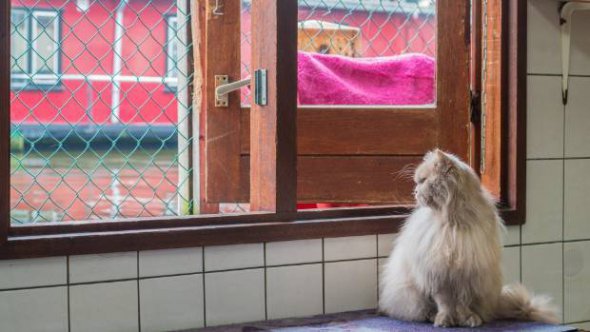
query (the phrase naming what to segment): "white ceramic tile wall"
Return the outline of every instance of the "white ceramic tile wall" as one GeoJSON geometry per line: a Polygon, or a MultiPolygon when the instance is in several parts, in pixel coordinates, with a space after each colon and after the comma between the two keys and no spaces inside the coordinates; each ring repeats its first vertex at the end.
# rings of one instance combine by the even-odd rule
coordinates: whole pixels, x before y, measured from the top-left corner
{"type": "Polygon", "coordinates": [[[139,277],[158,276],[163,276],[168,275],[201,272],[203,268],[202,260],[203,260],[202,248],[188,248],[164,250],[144,251],[139,251],[139,277]]]}
{"type": "Polygon", "coordinates": [[[205,314],[207,325],[217,325],[241,322],[265,320],[265,273],[264,269],[248,269],[243,270],[208,273],[205,276],[205,314]]]}
{"type": "Polygon", "coordinates": [[[520,270],[521,266],[520,255],[520,247],[508,247],[503,249],[503,275],[505,284],[513,283],[521,281],[521,275],[520,270]]]}
{"type": "Polygon", "coordinates": [[[522,247],[522,281],[532,292],[551,296],[556,306],[562,311],[563,309],[563,284],[562,243],[553,243],[549,244],[531,245],[522,247]]]}
{"type": "Polygon", "coordinates": [[[529,160],[527,163],[527,176],[528,178],[526,191],[527,199],[526,211],[527,223],[522,226],[522,243],[529,243],[557,241],[562,239],[563,216],[563,161],[559,160],[529,160]]]}
{"type": "Polygon", "coordinates": [[[266,244],[266,264],[270,266],[275,265],[319,262],[322,262],[322,239],[312,239],[310,240],[287,241],[281,242],[271,242],[266,244]]]}
{"type": "Polygon", "coordinates": [[[26,289],[7,291],[0,292],[0,328],[2,331],[25,332],[41,331],[54,332],[68,331],[68,308],[67,286],[57,287],[26,289]]]}
{"type": "Polygon", "coordinates": [[[141,331],[160,331],[177,330],[204,327],[204,304],[203,281],[202,274],[188,275],[144,279],[139,281],[140,299],[141,331]]]}
{"type": "Polygon", "coordinates": [[[69,272],[70,282],[74,283],[102,281],[137,278],[137,252],[125,252],[121,253],[115,253],[92,255],[82,255],[70,257],[69,266],[69,272]]]}
{"type": "Polygon", "coordinates": [[[368,260],[363,260],[325,263],[325,309],[326,313],[331,313],[365,309],[375,308],[377,303],[377,259],[372,259],[368,260]]]}
{"type": "Polygon", "coordinates": [[[105,332],[110,331],[138,331],[139,327],[138,286],[138,281],[124,281],[120,282],[98,283],[70,286],[70,322],[72,331],[101,331],[105,332]]]}
{"type": "Polygon", "coordinates": [[[565,243],[564,260],[564,268],[565,316],[565,320],[571,322],[576,322],[590,320],[590,241],[585,241],[581,242],[565,243]]]}
{"type": "Polygon", "coordinates": [[[375,257],[377,253],[377,239],[375,235],[369,235],[367,236],[359,236],[336,238],[328,238],[324,240],[324,259],[328,261],[337,260],[341,260],[361,258],[368,258],[375,257]]]}
{"type": "MultiPolygon", "coordinates": [[[[68,322],[72,331],[139,331],[148,331],[169,328],[197,327],[286,316],[290,311],[294,315],[371,308],[377,303],[378,267],[390,251],[392,235],[374,235],[339,239],[323,239],[274,243],[176,250],[75,257],[67,257],[0,262],[0,321],[12,331],[67,331],[68,322]],[[68,268],[70,281],[68,299],[68,268]]],[[[587,100],[590,93],[590,12],[575,16],[572,41],[572,76],[569,106],[561,106],[558,0],[528,0],[528,97],[527,121],[528,217],[526,227],[510,226],[506,235],[503,266],[507,282],[521,280],[533,290],[554,295],[557,304],[563,307],[565,321],[590,329],[590,267],[590,200],[590,114],[587,100]]]]}
{"type": "Polygon", "coordinates": [[[0,289],[5,289],[40,286],[55,285],[62,285],[67,283],[67,266],[66,257],[52,257],[48,258],[34,259],[10,260],[0,261],[0,289]]]}
{"type": "Polygon", "coordinates": [[[323,313],[323,269],[322,264],[312,264],[308,265],[300,265],[268,268],[267,273],[267,303],[268,319],[274,319],[292,317],[309,316],[323,313]]]}
{"type": "Polygon", "coordinates": [[[236,245],[220,246],[206,247],[204,251],[204,263],[205,271],[213,271],[253,267],[259,267],[264,265],[264,255],[263,244],[245,244],[243,245],[236,245]]]}

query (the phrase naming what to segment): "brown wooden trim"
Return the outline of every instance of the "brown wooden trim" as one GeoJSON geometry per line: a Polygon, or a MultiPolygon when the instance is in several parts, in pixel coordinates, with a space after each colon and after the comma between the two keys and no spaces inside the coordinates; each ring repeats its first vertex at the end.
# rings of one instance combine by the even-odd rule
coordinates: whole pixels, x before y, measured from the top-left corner
{"type": "Polygon", "coordinates": [[[469,136],[470,118],[469,114],[470,106],[470,45],[471,41],[470,32],[470,1],[463,0],[459,1],[437,1],[437,110],[439,114],[438,139],[438,147],[457,155],[464,160],[468,160],[469,154],[469,136]]]}
{"type": "Polygon", "coordinates": [[[0,259],[71,255],[127,251],[148,250],[188,247],[281,241],[330,237],[353,236],[396,232],[406,218],[402,216],[378,216],[354,218],[285,222],[242,224],[236,225],[189,227],[126,231],[65,234],[42,236],[9,237],[7,242],[0,250],[0,259]]]}
{"type": "MultiPolygon", "coordinates": [[[[471,99],[472,112],[477,111],[472,108],[477,106],[481,111],[481,103],[479,97],[481,95],[482,73],[482,0],[472,0],[472,11],[471,52],[471,99]]],[[[470,166],[480,175],[481,153],[481,119],[478,118],[479,114],[471,114],[470,147],[470,166]]]]}
{"type": "MultiPolygon", "coordinates": [[[[361,203],[384,204],[404,204],[413,203],[412,193],[413,185],[411,178],[412,166],[416,166],[422,161],[422,155],[418,156],[299,156],[297,160],[297,196],[298,202],[319,203],[361,203]]],[[[245,203],[249,201],[247,188],[249,188],[248,180],[249,156],[242,156],[243,181],[241,185],[242,191],[239,197],[241,202],[245,203]]]]}
{"type": "Polygon", "coordinates": [[[201,112],[202,133],[204,141],[204,147],[202,151],[202,157],[204,161],[204,175],[201,179],[205,187],[204,191],[206,202],[231,201],[239,191],[239,177],[241,173],[239,169],[240,129],[240,99],[237,93],[233,93],[229,98],[229,107],[215,107],[215,75],[228,75],[230,82],[239,80],[241,75],[240,60],[241,56],[240,49],[240,25],[241,1],[225,1],[223,7],[223,15],[212,14],[217,5],[215,0],[198,1],[201,6],[205,3],[206,7],[201,7],[198,15],[206,21],[199,24],[204,32],[201,51],[204,55],[204,62],[195,63],[195,67],[199,66],[204,69],[204,82],[201,93],[203,100],[201,112]]]}
{"type": "MultiPolygon", "coordinates": [[[[250,116],[251,143],[250,160],[250,207],[252,211],[296,212],[297,196],[297,33],[298,1],[257,0],[251,4],[252,26],[252,66],[254,73],[258,70],[265,70],[267,74],[267,104],[258,104],[254,97],[250,116]]],[[[253,74],[251,86],[256,86],[253,74]]]]}
{"type": "MultiPolygon", "coordinates": [[[[435,108],[385,108],[347,107],[330,108],[320,107],[299,107],[297,113],[297,123],[298,155],[422,155],[437,144],[437,131],[432,129],[437,126],[437,114],[435,108]]],[[[250,112],[249,108],[242,108],[241,119],[242,126],[241,141],[241,155],[246,155],[250,153],[250,133],[247,125],[250,120],[250,112]]]]}
{"type": "Polygon", "coordinates": [[[506,127],[506,160],[503,173],[506,177],[502,186],[507,189],[503,193],[503,199],[515,212],[515,220],[521,224],[525,223],[526,211],[526,106],[527,93],[526,89],[527,75],[527,1],[507,1],[505,9],[508,13],[504,15],[509,26],[508,32],[504,41],[507,45],[507,79],[508,85],[506,115],[507,120],[506,127]]]}
{"type": "MultiPolygon", "coordinates": [[[[13,237],[26,236],[36,236],[56,234],[121,231],[129,231],[147,229],[156,229],[181,227],[190,227],[224,225],[280,222],[285,220],[282,215],[271,213],[246,213],[230,215],[210,215],[167,218],[137,218],[131,219],[94,222],[59,222],[12,226],[9,236],[13,237]]],[[[352,207],[302,210],[298,211],[295,220],[303,221],[309,220],[337,219],[382,216],[402,216],[410,214],[413,206],[370,206],[366,207],[352,207]]]]}
{"type": "MultiPolygon", "coordinates": [[[[20,234],[9,237],[7,243],[0,248],[0,259],[24,258],[101,253],[142,250],[149,250],[190,247],[293,240],[393,233],[398,231],[410,212],[409,208],[388,208],[341,209],[298,213],[297,221],[283,222],[279,220],[261,222],[258,215],[255,222],[247,223],[211,225],[176,227],[168,227],[146,228],[113,231],[97,229],[71,233],[20,234]],[[330,219],[313,218],[321,215],[333,217],[330,219]],[[379,214],[351,216],[358,213],[379,214]],[[352,215],[346,218],[341,215],[352,215]]],[[[515,210],[502,210],[502,215],[508,225],[517,224],[515,210]]],[[[47,226],[41,226],[41,230],[49,230],[47,226]]],[[[72,228],[76,225],[63,225],[72,228]]]]}
{"type": "Polygon", "coordinates": [[[11,165],[10,160],[10,103],[10,61],[11,57],[10,50],[10,34],[11,14],[10,16],[11,1],[3,1],[0,7],[0,100],[0,197],[0,245],[5,244],[10,227],[10,169],[11,165]]]}
{"type": "Polygon", "coordinates": [[[505,138],[503,134],[503,114],[506,104],[506,70],[505,43],[504,43],[507,27],[505,23],[503,6],[506,2],[502,0],[490,0],[485,3],[485,10],[487,14],[485,20],[483,53],[486,60],[483,64],[484,68],[482,95],[482,139],[486,138],[481,144],[483,162],[481,166],[481,172],[482,182],[495,197],[500,198],[501,194],[502,158],[505,154],[503,150],[505,138]]]}

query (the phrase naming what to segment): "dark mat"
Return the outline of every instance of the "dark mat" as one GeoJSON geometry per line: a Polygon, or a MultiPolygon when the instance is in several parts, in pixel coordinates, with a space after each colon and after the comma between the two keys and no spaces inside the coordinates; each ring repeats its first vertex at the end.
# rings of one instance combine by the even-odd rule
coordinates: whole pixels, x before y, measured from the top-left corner
{"type": "Polygon", "coordinates": [[[218,331],[237,332],[271,331],[284,332],[301,332],[305,331],[318,332],[338,332],[349,331],[372,332],[386,331],[393,332],[407,332],[464,331],[501,332],[518,331],[561,332],[577,331],[577,329],[565,326],[544,324],[535,322],[505,321],[497,321],[489,323],[476,329],[470,328],[436,328],[430,323],[404,322],[377,315],[372,311],[359,311],[302,318],[285,319],[244,324],[240,324],[200,329],[198,331],[220,332],[218,331]]]}

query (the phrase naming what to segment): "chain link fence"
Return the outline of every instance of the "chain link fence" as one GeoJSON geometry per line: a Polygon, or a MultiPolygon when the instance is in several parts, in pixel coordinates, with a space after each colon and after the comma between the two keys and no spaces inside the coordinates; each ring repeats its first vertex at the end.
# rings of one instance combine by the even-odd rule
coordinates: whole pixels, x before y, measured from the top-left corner
{"type": "MultiPolygon", "coordinates": [[[[12,126],[11,147],[11,221],[15,224],[42,222],[175,215],[199,213],[191,194],[193,186],[191,118],[193,114],[190,104],[192,73],[190,69],[191,58],[189,0],[11,0],[11,112],[12,126]]],[[[303,51],[341,55],[354,58],[382,57],[414,52],[434,57],[436,53],[436,33],[435,0],[299,0],[299,49],[303,51]]],[[[242,77],[250,76],[250,0],[234,0],[242,2],[242,77]]],[[[248,211],[248,205],[227,203],[220,206],[220,213],[248,211]]],[[[249,90],[243,89],[242,103],[249,104],[249,90]]]]}
{"type": "Polygon", "coordinates": [[[188,214],[194,212],[190,191],[191,184],[190,149],[192,138],[188,129],[192,111],[189,100],[191,76],[190,63],[189,13],[187,0],[12,0],[11,19],[11,220],[13,224],[42,222],[188,214]]]}

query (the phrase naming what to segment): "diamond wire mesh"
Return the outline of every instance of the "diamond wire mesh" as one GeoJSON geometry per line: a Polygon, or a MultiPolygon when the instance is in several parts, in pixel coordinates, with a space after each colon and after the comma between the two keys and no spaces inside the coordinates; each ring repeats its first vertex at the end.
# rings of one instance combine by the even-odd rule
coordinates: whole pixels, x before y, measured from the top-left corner
{"type": "MultiPolygon", "coordinates": [[[[299,8],[299,27],[298,48],[303,51],[336,54],[355,57],[375,57],[390,56],[408,53],[420,53],[434,57],[436,53],[436,0],[298,0],[299,8]]],[[[251,0],[242,0],[242,24],[241,31],[242,77],[248,77],[251,71],[249,54],[251,45],[250,18],[251,0]]],[[[249,104],[250,92],[246,87],[242,92],[242,104],[249,104]]]]}
{"type": "Polygon", "coordinates": [[[192,72],[188,70],[190,47],[188,28],[190,19],[185,0],[12,0],[11,23],[11,124],[11,223],[20,223],[191,214],[190,184],[192,174],[188,154],[193,139],[186,129],[191,116],[189,92],[192,72]]]}

